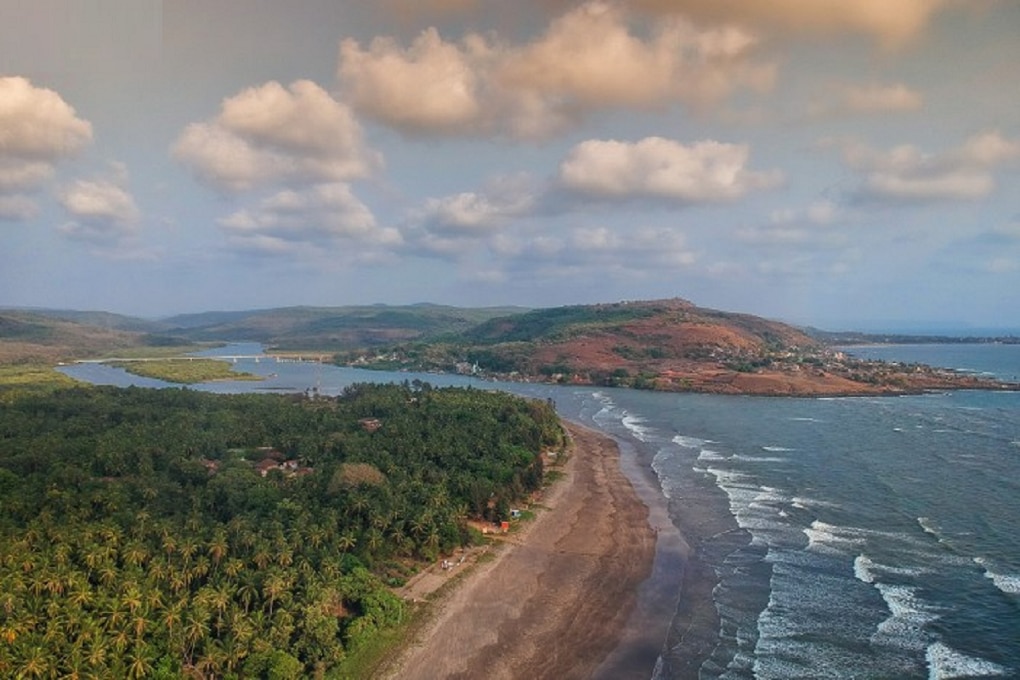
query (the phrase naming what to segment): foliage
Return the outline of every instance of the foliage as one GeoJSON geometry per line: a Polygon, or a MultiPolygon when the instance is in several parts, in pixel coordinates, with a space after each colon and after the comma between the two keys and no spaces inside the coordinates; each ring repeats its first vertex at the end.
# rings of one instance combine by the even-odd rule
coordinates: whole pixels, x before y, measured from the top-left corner
{"type": "Polygon", "coordinates": [[[198,340],[218,340],[224,337],[268,343],[275,348],[346,350],[436,338],[452,332],[460,332],[491,318],[520,311],[513,308],[461,308],[427,304],[406,306],[371,305],[327,308],[309,307],[294,307],[243,312],[209,313],[176,317],[166,320],[174,334],[198,340]]]}
{"type": "Polygon", "coordinates": [[[436,389],[420,384],[355,386],[334,400],[270,395],[215,395],[179,389],[76,388],[21,396],[0,410],[0,666],[1,677],[305,677],[327,672],[404,619],[404,605],[383,585],[394,562],[434,558],[470,539],[464,519],[473,514],[499,520],[498,512],[543,484],[542,449],[563,445],[556,414],[545,404],[481,390],[436,389]]]}
{"type": "Polygon", "coordinates": [[[184,357],[157,360],[112,362],[110,363],[138,376],[154,378],[174,383],[191,384],[219,380],[262,380],[260,376],[249,373],[232,371],[230,364],[221,360],[184,357]]]}
{"type": "Polygon", "coordinates": [[[595,328],[620,324],[642,318],[647,318],[661,312],[656,305],[617,304],[568,306],[535,310],[510,317],[497,318],[481,324],[463,334],[464,341],[482,344],[517,342],[532,342],[542,339],[562,339],[595,328]]]}
{"type": "Polygon", "coordinates": [[[0,404],[10,403],[20,395],[49,391],[74,385],[75,381],[69,377],[55,370],[48,365],[31,363],[5,364],[0,363],[0,404]]]}

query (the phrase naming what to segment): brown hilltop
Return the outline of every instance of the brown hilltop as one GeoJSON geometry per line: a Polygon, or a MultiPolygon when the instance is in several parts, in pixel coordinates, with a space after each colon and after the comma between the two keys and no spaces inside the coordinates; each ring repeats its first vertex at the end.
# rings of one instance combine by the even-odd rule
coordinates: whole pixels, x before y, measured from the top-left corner
{"type": "MultiPolygon", "coordinates": [[[[503,379],[633,387],[646,389],[737,394],[804,396],[905,393],[936,389],[1016,389],[1012,386],[937,369],[857,360],[830,349],[791,325],[751,315],[702,308],[682,298],[540,309],[489,320],[455,337],[411,347],[393,348],[375,356],[381,367],[471,372],[503,379]]],[[[372,366],[373,355],[355,352],[343,358],[348,362],[372,366]]]]}

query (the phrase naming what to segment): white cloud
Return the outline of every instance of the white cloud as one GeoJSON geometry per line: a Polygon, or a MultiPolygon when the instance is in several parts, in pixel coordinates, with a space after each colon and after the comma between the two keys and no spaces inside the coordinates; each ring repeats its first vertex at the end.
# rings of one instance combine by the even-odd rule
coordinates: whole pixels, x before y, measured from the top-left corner
{"type": "Polygon", "coordinates": [[[0,158],[0,193],[8,193],[35,189],[53,176],[54,170],[53,166],[47,162],[8,158],[0,158]]]}
{"type": "Polygon", "coordinates": [[[359,111],[396,128],[417,132],[456,132],[466,125],[475,125],[481,112],[478,71],[489,50],[482,39],[470,36],[461,46],[443,41],[435,27],[422,33],[405,51],[391,38],[375,38],[365,52],[354,39],[343,40],[340,49],[339,76],[345,86],[347,97],[359,111]]]}
{"type": "Polygon", "coordinates": [[[746,60],[756,41],[750,33],[734,27],[698,29],[685,21],[673,19],[660,22],[645,36],[634,31],[623,11],[616,6],[603,2],[589,2],[555,20],[539,40],[516,50],[500,64],[496,77],[513,89],[538,92],[548,98],[569,96],[580,106],[596,107],[613,106],[649,107],[677,100],[698,103],[714,103],[740,85],[771,86],[771,69],[755,68],[746,60]]]}
{"type": "Polygon", "coordinates": [[[341,183],[317,184],[298,190],[282,190],[264,199],[253,209],[239,210],[219,221],[229,240],[236,245],[270,254],[294,253],[333,252],[344,244],[368,248],[398,246],[401,240],[399,233],[392,229],[380,228],[370,210],[354,196],[347,184],[341,183]]]}
{"type": "Polygon", "coordinates": [[[91,124],[77,117],[75,110],[62,99],[59,94],[51,90],[34,86],[29,80],[21,77],[1,77],[0,82],[0,155],[6,159],[38,160],[48,162],[55,162],[76,153],[86,146],[92,139],[91,124]]]}
{"type": "Polygon", "coordinates": [[[462,232],[468,233],[488,231],[504,221],[512,212],[512,208],[496,205],[486,196],[471,192],[465,192],[456,195],[438,199],[428,199],[425,206],[425,219],[439,231],[462,232]]]}
{"type": "Polygon", "coordinates": [[[700,30],[678,17],[656,22],[650,28],[638,26],[617,5],[591,0],[554,19],[544,34],[526,45],[509,45],[492,35],[469,34],[458,42],[445,41],[433,27],[424,32],[405,49],[390,38],[375,38],[366,49],[350,39],[342,43],[337,74],[348,97],[357,111],[410,134],[500,134],[518,138],[543,138],[560,131],[582,119],[589,112],[609,107],[655,108],[678,102],[704,107],[715,104],[740,87],[764,90],[773,85],[775,66],[751,61],[756,41],[748,31],[730,26],[700,30]]]}
{"type": "Polygon", "coordinates": [[[859,197],[867,200],[903,201],[957,200],[975,200],[987,197],[997,187],[993,171],[999,166],[1020,157],[1020,143],[1003,137],[997,132],[988,132],[969,138],[960,147],[938,154],[926,153],[911,145],[897,146],[888,151],[879,151],[863,145],[852,143],[843,145],[844,160],[849,166],[862,174],[859,197]]]}
{"type": "Polygon", "coordinates": [[[629,0],[628,4],[647,10],[669,13],[680,13],[700,20],[734,22],[751,25],[758,28],[815,35],[826,35],[854,32],[872,35],[887,47],[901,44],[917,37],[940,9],[953,3],[949,0],[826,0],[770,0],[766,2],[749,2],[745,0],[629,0]]]}
{"type": "Polygon", "coordinates": [[[126,179],[121,166],[117,166],[113,177],[94,180],[78,180],[65,188],[59,197],[61,204],[73,220],[60,227],[60,232],[69,238],[104,246],[118,246],[123,241],[137,235],[140,213],[131,194],[122,186],[126,179]]]}
{"type": "Polygon", "coordinates": [[[461,235],[478,235],[493,231],[517,218],[529,216],[536,210],[541,191],[527,175],[511,175],[489,180],[480,192],[464,192],[447,197],[427,199],[424,208],[412,215],[413,221],[422,225],[430,231],[438,234],[461,235]]]}
{"type": "Polygon", "coordinates": [[[25,193],[37,190],[54,176],[56,164],[75,155],[92,141],[91,124],[79,118],[74,109],[52,90],[35,86],[27,79],[20,77],[0,77],[0,219],[15,221],[28,220],[39,212],[33,200],[25,193]]]}
{"type": "Polygon", "coordinates": [[[294,173],[294,163],[288,159],[260,150],[236,135],[214,123],[193,123],[186,128],[178,139],[173,149],[173,154],[176,159],[191,167],[197,176],[219,188],[234,191],[243,191],[273,179],[278,175],[284,174],[283,167],[287,168],[290,173],[294,173]]]}
{"type": "Polygon", "coordinates": [[[574,146],[560,166],[558,180],[566,190],[604,199],[656,198],[687,203],[716,202],[737,199],[752,190],[776,186],[783,179],[779,171],[757,172],[746,169],[750,151],[748,146],[707,140],[687,146],[675,141],[657,137],[649,137],[634,143],[611,140],[590,140],[574,146]]]}
{"type": "Polygon", "coordinates": [[[249,190],[272,182],[324,182],[343,181],[366,177],[380,164],[381,158],[364,146],[360,127],[348,107],[338,102],[316,84],[306,80],[293,82],[288,89],[274,81],[241,92],[223,102],[219,115],[211,121],[191,124],[184,130],[172,149],[174,157],[192,169],[197,176],[219,188],[234,191],[249,190]]]}

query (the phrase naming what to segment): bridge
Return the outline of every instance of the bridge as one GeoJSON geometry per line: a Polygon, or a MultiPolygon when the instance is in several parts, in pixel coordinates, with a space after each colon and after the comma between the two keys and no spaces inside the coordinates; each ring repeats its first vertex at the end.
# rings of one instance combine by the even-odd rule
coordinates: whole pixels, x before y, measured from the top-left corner
{"type": "Polygon", "coordinates": [[[156,357],[115,357],[96,359],[79,359],[74,363],[83,364],[126,363],[172,361],[217,360],[233,363],[243,360],[252,360],[256,363],[263,361],[271,361],[275,363],[327,363],[332,356],[327,354],[315,355],[285,354],[281,355],[251,354],[231,354],[229,355],[176,356],[156,357]]]}

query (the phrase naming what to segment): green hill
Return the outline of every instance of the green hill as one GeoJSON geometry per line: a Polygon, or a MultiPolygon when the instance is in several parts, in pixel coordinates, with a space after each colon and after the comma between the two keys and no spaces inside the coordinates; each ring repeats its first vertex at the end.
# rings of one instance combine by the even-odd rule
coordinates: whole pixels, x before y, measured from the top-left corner
{"type": "Polygon", "coordinates": [[[209,341],[235,340],[260,342],[281,349],[322,349],[336,351],[431,339],[447,334],[463,332],[486,320],[525,310],[506,307],[472,309],[428,304],[404,306],[379,305],[335,307],[292,307],[244,312],[217,312],[168,318],[164,321],[175,333],[194,340],[209,341]]]}

